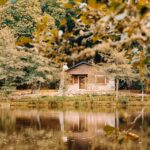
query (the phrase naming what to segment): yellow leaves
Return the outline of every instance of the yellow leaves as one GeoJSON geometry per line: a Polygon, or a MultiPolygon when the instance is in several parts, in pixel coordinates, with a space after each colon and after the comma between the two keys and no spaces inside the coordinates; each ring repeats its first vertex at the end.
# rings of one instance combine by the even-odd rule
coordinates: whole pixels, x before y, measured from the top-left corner
{"type": "Polygon", "coordinates": [[[48,37],[49,39],[50,34],[51,34],[49,30],[49,28],[54,28],[55,27],[55,23],[53,18],[47,14],[45,14],[45,15],[39,18],[38,17],[36,30],[34,34],[36,38],[37,43],[38,42],[42,41],[40,40],[44,38],[42,36],[48,37]]]}
{"type": "Polygon", "coordinates": [[[88,5],[95,7],[96,7],[97,2],[95,1],[97,0],[88,0],[88,5]]]}
{"type": "Polygon", "coordinates": [[[64,34],[64,38],[68,39],[66,38],[72,38],[74,36],[72,31],[71,33],[70,31],[70,33],[66,33],[64,34]]]}
{"type": "Polygon", "coordinates": [[[92,19],[87,18],[86,16],[81,16],[80,18],[84,24],[85,22],[86,25],[90,25],[92,23],[92,19]]]}
{"type": "MultiPolygon", "coordinates": [[[[94,9],[98,9],[103,11],[106,10],[106,7],[104,3],[98,2],[96,1],[98,0],[87,0],[87,2],[88,6],[94,9]]],[[[78,2],[82,3],[84,1],[80,0],[74,0],[74,2],[80,3],[78,2]]]]}
{"type": "Polygon", "coordinates": [[[147,13],[143,18],[141,21],[141,28],[144,33],[149,37],[150,37],[150,13],[147,13]]]}
{"type": "Polygon", "coordinates": [[[82,2],[82,0],[74,0],[74,2],[82,2]]]}
{"type": "Polygon", "coordinates": [[[64,4],[64,8],[69,9],[73,8],[73,5],[69,3],[65,3],[67,4],[64,4]]]}
{"type": "Polygon", "coordinates": [[[97,0],[88,0],[88,5],[93,8],[95,9],[99,9],[104,5],[102,4],[97,2],[97,0]]]}
{"type": "Polygon", "coordinates": [[[147,90],[148,91],[150,92],[150,81],[148,81],[147,85],[148,83],[147,90]]]}
{"type": "Polygon", "coordinates": [[[58,30],[56,29],[52,29],[51,32],[54,36],[54,37],[58,37],[58,30]]]}
{"type": "Polygon", "coordinates": [[[109,125],[105,125],[104,130],[108,136],[109,135],[113,133],[112,132],[116,129],[115,128],[109,125]]]}
{"type": "Polygon", "coordinates": [[[27,37],[21,37],[17,40],[16,45],[17,45],[21,46],[29,43],[32,42],[32,39],[27,37]]]}
{"type": "Polygon", "coordinates": [[[93,41],[94,42],[95,42],[99,40],[101,38],[97,35],[95,35],[95,37],[94,35],[92,39],[93,41]]]}
{"type": "Polygon", "coordinates": [[[139,136],[134,133],[130,132],[128,132],[126,133],[127,139],[134,141],[138,141],[139,140],[139,136]]]}
{"type": "Polygon", "coordinates": [[[51,22],[51,16],[50,16],[47,14],[46,14],[41,18],[41,22],[46,25],[50,20],[51,22]]]}
{"type": "Polygon", "coordinates": [[[8,0],[0,0],[0,5],[5,5],[8,0]]]}
{"type": "Polygon", "coordinates": [[[38,18],[37,22],[37,26],[35,31],[34,36],[35,37],[33,43],[36,48],[37,46],[37,49],[43,53],[44,53],[44,55],[49,57],[51,55],[47,52],[51,49],[53,48],[51,47],[55,45],[53,44],[59,39],[58,36],[59,31],[58,30],[55,26],[55,22],[53,18],[47,14],[43,14],[45,15],[40,18],[38,18]]]}
{"type": "Polygon", "coordinates": [[[127,4],[120,1],[114,0],[112,1],[111,2],[109,8],[107,11],[108,11],[108,14],[113,13],[116,15],[123,12],[123,11],[126,7],[127,4]]]}
{"type": "Polygon", "coordinates": [[[62,26],[66,25],[67,21],[66,19],[62,19],[60,23],[61,27],[62,26]]]}
{"type": "Polygon", "coordinates": [[[53,18],[47,14],[45,14],[45,15],[37,19],[37,23],[36,32],[37,34],[41,32],[47,31],[49,27],[54,27],[55,26],[55,22],[53,18]]]}
{"type": "Polygon", "coordinates": [[[141,5],[146,5],[150,3],[150,1],[148,0],[138,0],[138,4],[141,5]]]}

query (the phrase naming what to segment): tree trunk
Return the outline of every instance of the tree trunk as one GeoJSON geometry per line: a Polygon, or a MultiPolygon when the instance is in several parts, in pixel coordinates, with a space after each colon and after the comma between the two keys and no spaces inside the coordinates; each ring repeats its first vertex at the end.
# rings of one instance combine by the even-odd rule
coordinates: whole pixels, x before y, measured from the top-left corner
{"type": "Polygon", "coordinates": [[[120,79],[116,78],[116,101],[118,101],[119,95],[119,80],[120,79]]]}
{"type": "Polygon", "coordinates": [[[60,85],[59,90],[60,95],[63,96],[65,95],[65,74],[63,70],[61,73],[60,85]]]}
{"type": "Polygon", "coordinates": [[[142,91],[142,96],[141,100],[143,103],[144,99],[144,86],[142,81],[141,85],[142,91]]]}
{"type": "Polygon", "coordinates": [[[131,80],[129,79],[127,79],[127,90],[131,90],[131,80]]]}
{"type": "Polygon", "coordinates": [[[118,135],[119,123],[119,119],[118,110],[116,108],[115,113],[115,131],[116,139],[118,139],[118,135]]]}
{"type": "Polygon", "coordinates": [[[41,82],[39,81],[37,92],[37,94],[39,94],[41,87],[41,82]]]}
{"type": "Polygon", "coordinates": [[[146,109],[142,108],[141,115],[142,113],[142,127],[143,129],[144,121],[144,110],[146,109]]]}
{"type": "Polygon", "coordinates": [[[31,94],[35,94],[35,83],[33,83],[31,89],[31,94]]]}

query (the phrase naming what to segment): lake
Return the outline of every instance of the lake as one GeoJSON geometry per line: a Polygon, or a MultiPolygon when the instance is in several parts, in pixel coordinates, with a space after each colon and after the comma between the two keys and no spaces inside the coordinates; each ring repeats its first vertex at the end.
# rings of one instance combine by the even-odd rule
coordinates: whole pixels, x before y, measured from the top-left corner
{"type": "Polygon", "coordinates": [[[150,112],[149,107],[140,107],[118,108],[103,107],[95,110],[94,109],[88,110],[80,110],[76,109],[72,110],[42,109],[36,109],[32,108],[28,109],[10,108],[0,109],[0,149],[5,150],[121,150],[150,150],[150,112]]]}

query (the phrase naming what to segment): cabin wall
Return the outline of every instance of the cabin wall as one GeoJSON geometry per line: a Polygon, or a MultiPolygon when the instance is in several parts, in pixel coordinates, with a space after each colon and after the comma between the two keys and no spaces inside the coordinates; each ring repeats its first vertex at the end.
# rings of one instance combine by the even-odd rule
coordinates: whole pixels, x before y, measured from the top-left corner
{"type": "Polygon", "coordinates": [[[108,83],[104,85],[100,85],[93,83],[87,83],[87,89],[79,89],[79,85],[77,84],[71,84],[67,86],[67,92],[69,95],[84,94],[91,94],[89,93],[95,94],[93,93],[97,94],[101,94],[114,91],[115,89],[115,82],[112,78],[108,83]]]}
{"type": "Polygon", "coordinates": [[[74,88],[72,85],[68,86],[67,94],[71,95],[80,94],[91,94],[89,93],[95,94],[93,93],[98,94],[104,94],[105,93],[114,91],[114,88],[107,86],[96,86],[93,84],[89,84],[88,88],[86,89],[82,89],[74,88]]]}

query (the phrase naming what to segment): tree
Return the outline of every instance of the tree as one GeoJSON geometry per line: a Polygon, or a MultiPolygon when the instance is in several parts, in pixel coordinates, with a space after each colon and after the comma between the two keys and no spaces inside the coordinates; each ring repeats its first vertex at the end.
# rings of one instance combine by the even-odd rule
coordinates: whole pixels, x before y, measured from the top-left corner
{"type": "Polygon", "coordinates": [[[63,3],[61,1],[57,0],[41,0],[41,8],[44,15],[45,13],[50,15],[50,16],[54,18],[56,26],[59,26],[61,21],[61,20],[65,18],[66,14],[65,8],[63,7],[63,3]]]}
{"type": "Polygon", "coordinates": [[[47,58],[46,58],[41,55],[36,51],[35,52],[33,48],[32,50],[27,50],[26,53],[25,51],[23,56],[22,54],[21,60],[24,64],[23,69],[24,75],[20,78],[19,76],[16,80],[17,83],[21,85],[26,84],[31,85],[32,91],[32,93],[35,93],[39,91],[41,86],[41,83],[47,83],[51,82],[55,80],[58,80],[59,78],[58,73],[59,75],[59,71],[55,66],[55,65],[51,63],[51,61],[47,58]]]}
{"type": "Polygon", "coordinates": [[[7,89],[13,86],[14,86],[14,80],[18,77],[23,78],[21,77],[25,74],[24,73],[22,68],[23,64],[20,60],[22,53],[18,52],[15,48],[15,40],[12,34],[8,28],[3,28],[5,29],[0,30],[0,80],[3,81],[3,87],[4,91],[7,91],[7,89]]]}
{"type": "MultiPolygon", "coordinates": [[[[31,4],[37,4],[35,5],[25,5],[25,1],[21,0],[20,3],[17,0],[16,4],[9,4],[4,7],[2,12],[5,12],[11,8],[17,8],[14,10],[10,9],[12,11],[10,16],[14,19],[19,17],[14,17],[13,12],[17,10],[23,11],[22,6],[24,6],[28,17],[30,15],[34,22],[34,26],[28,26],[30,30],[33,28],[32,33],[30,35],[34,37],[33,39],[27,38],[23,36],[17,40],[17,44],[23,46],[33,47],[41,54],[45,57],[49,58],[51,62],[60,65],[64,62],[68,62],[69,65],[77,62],[83,60],[92,61],[95,57],[99,56],[99,62],[109,64],[108,59],[116,51],[116,55],[122,55],[124,59],[123,60],[127,59],[132,62],[135,57],[140,57],[136,54],[132,54],[135,48],[139,52],[144,49],[144,53],[139,60],[139,64],[143,64],[147,68],[149,63],[148,54],[148,50],[150,38],[149,31],[149,14],[150,6],[147,0],[141,0],[137,1],[133,0],[122,1],[114,0],[110,1],[106,0],[99,1],[93,0],[88,0],[84,1],[80,0],[58,1],[48,0],[40,1],[31,1],[31,4]],[[28,10],[27,6],[31,6],[28,10]],[[38,18],[37,20],[34,18],[38,18]]],[[[8,15],[2,15],[2,22],[8,15]]],[[[136,70],[138,67],[132,63],[133,68],[136,70]]],[[[21,23],[24,23],[24,19],[23,19],[21,23]]],[[[14,21],[18,23],[18,19],[14,21]]],[[[21,18],[24,18],[23,14],[21,18]]],[[[33,21],[29,21],[30,24],[33,21]]],[[[140,71],[138,71],[138,72],[140,76],[140,71]]],[[[12,21],[9,17],[8,19],[12,21]]]]}
{"type": "MultiPolygon", "coordinates": [[[[42,50],[45,56],[48,57],[56,63],[68,62],[69,64],[77,62],[81,60],[87,60],[89,61],[98,54],[100,57],[102,63],[111,64],[108,60],[113,60],[112,64],[114,68],[115,77],[124,75],[120,73],[125,67],[130,66],[128,71],[131,72],[131,66],[129,63],[133,58],[132,51],[136,46],[139,49],[144,46],[148,47],[147,46],[149,39],[148,35],[147,28],[145,30],[145,24],[143,20],[147,20],[147,13],[150,7],[146,6],[146,1],[142,3],[140,1],[136,4],[130,2],[132,1],[124,2],[115,0],[110,2],[104,1],[99,2],[88,0],[87,3],[83,3],[79,0],[69,1],[68,3],[64,3],[64,7],[66,10],[66,19],[61,20],[59,29],[52,30],[48,30],[47,26],[44,31],[45,33],[49,33],[49,37],[44,35],[44,39],[50,39],[48,40],[41,40],[42,42],[41,47],[43,47],[42,44],[47,47],[42,50]],[[120,59],[116,56],[121,56],[122,60],[121,64],[117,64],[120,59]],[[142,11],[145,7],[146,11],[142,11]],[[118,69],[121,69],[119,73],[118,69]],[[114,61],[112,58],[113,55],[114,61]]],[[[127,76],[125,71],[124,76],[127,76]]]]}
{"type": "MultiPolygon", "coordinates": [[[[117,55],[122,55],[122,61],[126,60],[128,57],[128,61],[126,61],[126,65],[130,66],[129,64],[135,56],[131,53],[136,47],[138,52],[145,48],[145,52],[140,56],[139,62],[142,66],[146,66],[147,70],[148,62],[148,57],[146,50],[149,46],[149,27],[148,25],[150,5],[148,5],[147,1],[140,1],[136,2],[130,1],[126,2],[118,1],[103,1],[99,2],[88,0],[84,8],[81,12],[80,17],[81,21],[86,25],[88,25],[90,29],[93,33],[89,38],[88,36],[88,41],[92,41],[92,46],[87,48],[86,48],[77,55],[76,55],[74,59],[83,58],[93,56],[97,53],[102,57],[103,57],[102,61],[110,65],[106,60],[111,59],[111,54],[113,54],[115,59],[117,55]],[[109,55],[105,55],[105,54],[110,51],[109,55]],[[116,56],[114,55],[116,52],[116,56]],[[121,54],[123,53],[126,55],[121,54]]],[[[74,0],[77,2],[81,2],[82,1],[74,0]]],[[[117,66],[116,60],[115,62],[115,66],[117,66]]],[[[133,68],[136,69],[136,68],[133,64],[133,68]]],[[[146,80],[149,77],[146,75],[146,80]]],[[[111,67],[115,67],[112,64],[111,67]]],[[[141,74],[139,71],[139,77],[141,74]]],[[[125,72],[123,76],[126,76],[125,72]]],[[[118,56],[118,61],[120,60],[118,56]]],[[[80,5],[84,3],[80,3],[80,5]]]]}
{"type": "Polygon", "coordinates": [[[132,65],[130,63],[129,59],[127,59],[124,51],[120,52],[117,50],[112,50],[114,51],[110,51],[109,56],[109,58],[108,58],[106,63],[104,64],[103,65],[104,70],[106,74],[112,78],[113,77],[116,81],[116,100],[118,100],[119,92],[118,94],[119,88],[119,80],[122,79],[132,79],[133,81],[134,73],[133,75],[132,65]]]}
{"type": "Polygon", "coordinates": [[[145,48],[139,51],[138,49],[134,49],[133,52],[134,57],[132,59],[132,64],[136,70],[136,72],[139,74],[138,78],[141,82],[142,96],[142,103],[144,100],[144,88],[145,90],[144,86],[146,85],[149,86],[149,81],[150,83],[149,77],[150,73],[149,69],[149,65],[147,64],[150,64],[149,48],[150,47],[146,48],[145,48]]]}
{"type": "Polygon", "coordinates": [[[29,37],[31,38],[35,28],[36,20],[41,14],[41,8],[39,0],[18,0],[15,2],[11,1],[7,3],[3,9],[0,9],[1,17],[0,25],[0,29],[5,28],[3,27],[8,27],[14,30],[15,37],[19,38],[21,36],[25,37],[29,37]]]}
{"type": "Polygon", "coordinates": [[[33,49],[29,49],[25,47],[17,47],[17,49],[16,50],[15,40],[12,33],[11,32],[8,28],[5,28],[0,31],[0,79],[3,83],[2,88],[7,87],[8,90],[10,87],[19,85],[28,84],[32,85],[32,86],[35,92],[35,86],[37,89],[37,84],[39,84],[39,89],[41,83],[50,82],[58,77],[57,71],[58,73],[58,71],[55,67],[50,61],[49,59],[45,58],[38,53],[38,52],[33,49]]]}
{"type": "Polygon", "coordinates": [[[60,20],[60,24],[58,29],[58,27],[50,27],[53,21],[49,21],[50,17],[50,16],[46,14],[42,16],[42,18],[43,19],[39,20],[34,36],[34,40],[35,39],[33,44],[39,51],[43,53],[43,55],[49,58],[54,62],[58,64],[60,64],[63,62],[67,62],[72,63],[76,61],[77,60],[72,60],[72,54],[76,55],[86,47],[87,47],[88,43],[82,44],[82,41],[90,36],[92,33],[86,26],[76,20],[79,18],[78,14],[80,10],[76,4],[72,10],[72,4],[64,4],[64,8],[66,9],[65,19],[60,20]]]}

